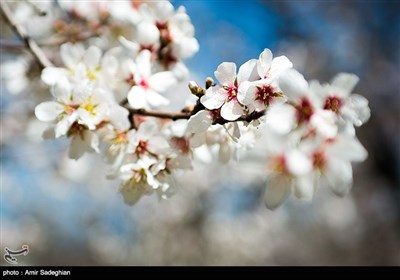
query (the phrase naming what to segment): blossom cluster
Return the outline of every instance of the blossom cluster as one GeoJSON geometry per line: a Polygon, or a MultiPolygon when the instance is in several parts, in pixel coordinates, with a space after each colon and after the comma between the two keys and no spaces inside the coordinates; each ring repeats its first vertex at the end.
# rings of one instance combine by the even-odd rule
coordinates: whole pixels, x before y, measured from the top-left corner
{"type": "MultiPolygon", "coordinates": [[[[120,191],[128,205],[134,205],[142,196],[155,193],[163,200],[175,192],[175,175],[193,168],[194,161],[206,162],[215,157],[222,163],[237,161],[251,149],[258,149],[263,156],[259,163],[265,167],[265,176],[268,180],[265,195],[266,207],[275,209],[291,194],[300,199],[310,200],[319,186],[326,185],[339,195],[347,193],[352,183],[352,162],[365,160],[367,152],[356,137],[355,129],[367,121],[371,114],[365,97],[352,93],[359,77],[348,73],[340,73],[329,83],[309,82],[293,67],[293,63],[285,56],[274,57],[269,49],[265,49],[257,59],[251,59],[239,67],[233,62],[222,62],[214,73],[217,82],[208,77],[203,88],[193,81],[188,84],[191,94],[187,96],[187,106],[179,113],[161,113],[172,105],[168,90],[178,83],[186,81],[189,72],[183,61],[197,52],[199,48],[190,19],[183,7],[176,9],[167,1],[137,3],[126,1],[81,2],[57,1],[58,9],[50,9],[51,3],[46,2],[42,8],[49,13],[43,22],[52,21],[44,36],[54,41],[66,38],[52,53],[57,66],[48,66],[41,71],[40,80],[49,88],[53,98],[36,106],[35,115],[41,121],[50,123],[43,136],[47,138],[70,138],[69,158],[78,159],[86,153],[100,153],[108,166],[107,178],[122,180],[120,191]]],[[[13,8],[16,14],[32,14],[37,6],[29,5],[27,1],[13,8]]],[[[19,16],[22,25],[29,24],[19,16]]]]}

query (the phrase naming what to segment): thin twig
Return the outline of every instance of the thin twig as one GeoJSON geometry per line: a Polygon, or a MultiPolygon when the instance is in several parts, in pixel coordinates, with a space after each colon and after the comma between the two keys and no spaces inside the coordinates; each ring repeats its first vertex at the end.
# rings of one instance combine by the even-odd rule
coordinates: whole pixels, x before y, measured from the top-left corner
{"type": "Polygon", "coordinates": [[[5,2],[0,2],[1,12],[3,16],[6,21],[16,34],[24,43],[28,49],[42,68],[49,67],[54,66],[46,56],[43,51],[33,39],[28,36],[22,26],[17,23],[14,18],[11,11],[5,2]]]}
{"type": "MultiPolygon", "coordinates": [[[[163,119],[170,119],[174,121],[176,120],[183,119],[188,119],[193,115],[195,114],[194,109],[193,111],[185,112],[170,112],[154,111],[142,109],[136,109],[128,108],[129,111],[131,115],[140,115],[144,116],[155,117],[163,119]]],[[[260,111],[262,112],[254,112],[247,116],[240,117],[240,118],[234,121],[229,121],[222,118],[217,118],[219,119],[214,120],[214,124],[220,124],[222,125],[231,122],[241,121],[248,122],[250,123],[251,121],[256,120],[260,118],[265,115],[265,111],[260,111]]]]}
{"type": "Polygon", "coordinates": [[[189,119],[191,115],[191,112],[169,112],[153,111],[141,109],[134,109],[128,108],[129,112],[133,115],[139,115],[146,116],[155,117],[163,119],[169,119],[173,120],[184,119],[189,119]]]}

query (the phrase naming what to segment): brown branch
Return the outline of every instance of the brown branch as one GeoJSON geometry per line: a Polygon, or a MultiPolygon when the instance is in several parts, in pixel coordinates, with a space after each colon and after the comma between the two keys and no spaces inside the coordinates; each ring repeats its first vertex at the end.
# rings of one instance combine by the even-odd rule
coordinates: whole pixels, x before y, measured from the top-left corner
{"type": "Polygon", "coordinates": [[[13,30],[19,38],[23,41],[25,45],[32,54],[36,60],[42,68],[49,67],[53,66],[53,65],[44,53],[43,51],[33,39],[28,36],[22,26],[17,23],[14,18],[11,11],[5,2],[1,0],[0,5],[1,9],[1,13],[8,24],[13,30]]]}
{"type": "Polygon", "coordinates": [[[134,109],[128,108],[129,112],[133,115],[139,115],[146,116],[155,117],[163,119],[179,120],[180,119],[189,119],[192,114],[190,113],[192,112],[169,112],[153,111],[141,109],[134,109]]]}
{"type": "MultiPolygon", "coordinates": [[[[128,108],[129,111],[131,115],[139,115],[159,118],[164,119],[170,119],[174,121],[181,119],[188,119],[193,115],[199,111],[195,110],[183,112],[171,112],[153,111],[142,109],[136,109],[128,108]]],[[[260,111],[262,112],[254,112],[246,116],[243,116],[238,119],[234,121],[229,121],[222,118],[217,118],[219,119],[214,120],[213,124],[220,124],[222,125],[231,122],[242,121],[246,122],[250,122],[258,119],[265,115],[265,111],[260,111]]]]}

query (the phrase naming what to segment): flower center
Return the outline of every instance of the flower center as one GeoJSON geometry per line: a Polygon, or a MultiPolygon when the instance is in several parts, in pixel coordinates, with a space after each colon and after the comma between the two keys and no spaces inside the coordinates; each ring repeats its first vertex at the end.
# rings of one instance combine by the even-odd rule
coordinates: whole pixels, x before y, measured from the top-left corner
{"type": "Polygon", "coordinates": [[[313,167],[316,169],[323,169],[325,167],[326,163],[326,159],[324,153],[321,151],[317,151],[312,154],[313,163],[313,167]]]}
{"type": "Polygon", "coordinates": [[[128,78],[125,79],[126,83],[131,86],[135,86],[136,84],[135,82],[133,73],[130,73],[128,77],[128,78]]]}
{"type": "Polygon", "coordinates": [[[115,134],[116,136],[113,140],[114,143],[117,144],[124,144],[128,142],[128,140],[127,131],[119,131],[115,130],[115,134]]]}
{"type": "Polygon", "coordinates": [[[149,85],[147,81],[143,79],[139,82],[139,85],[143,87],[144,89],[148,89],[149,87],[149,85]]]}
{"type": "Polygon", "coordinates": [[[96,112],[96,107],[98,106],[97,104],[93,104],[91,101],[91,97],[89,97],[86,104],[82,107],[87,111],[88,111],[90,115],[95,116],[96,112]]]}
{"type": "Polygon", "coordinates": [[[89,67],[86,71],[86,76],[90,81],[94,81],[97,80],[97,76],[99,71],[100,71],[100,67],[99,66],[94,69],[89,69],[89,67]]]}
{"type": "Polygon", "coordinates": [[[330,110],[336,113],[337,114],[339,114],[341,108],[343,104],[343,101],[339,98],[335,96],[331,96],[327,98],[326,97],[325,103],[323,109],[328,110],[330,110]]]}
{"type": "Polygon", "coordinates": [[[67,133],[67,137],[72,137],[70,136],[79,135],[83,141],[84,139],[84,131],[87,130],[87,126],[77,123],[79,122],[74,122],[71,126],[67,133]]]}
{"type": "Polygon", "coordinates": [[[274,170],[278,173],[283,174],[287,174],[288,172],[286,164],[286,160],[284,155],[280,155],[275,158],[274,157],[273,164],[273,170],[274,170]]]}
{"type": "Polygon", "coordinates": [[[258,90],[256,94],[256,100],[258,100],[261,102],[267,107],[269,106],[273,99],[273,98],[277,97],[281,97],[283,96],[282,93],[276,92],[274,88],[270,85],[265,85],[261,87],[257,87],[258,90]]]}
{"type": "Polygon", "coordinates": [[[135,151],[136,155],[140,157],[141,156],[147,151],[148,146],[148,142],[146,141],[140,140],[137,146],[135,151]]]}
{"type": "Polygon", "coordinates": [[[301,101],[296,107],[297,111],[297,119],[299,124],[309,121],[311,117],[314,112],[314,109],[311,103],[308,99],[304,97],[301,101]]]}
{"type": "Polygon", "coordinates": [[[228,101],[233,100],[231,99],[236,99],[237,97],[237,90],[238,90],[237,86],[231,85],[233,86],[229,86],[225,85],[223,87],[226,91],[228,97],[228,101]]]}
{"type": "Polygon", "coordinates": [[[182,137],[172,137],[171,140],[173,147],[180,151],[184,154],[188,154],[190,150],[190,144],[188,140],[186,138],[182,137]]]}
{"type": "Polygon", "coordinates": [[[77,106],[72,104],[68,104],[64,105],[64,111],[67,115],[71,115],[77,108],[77,106]]]}

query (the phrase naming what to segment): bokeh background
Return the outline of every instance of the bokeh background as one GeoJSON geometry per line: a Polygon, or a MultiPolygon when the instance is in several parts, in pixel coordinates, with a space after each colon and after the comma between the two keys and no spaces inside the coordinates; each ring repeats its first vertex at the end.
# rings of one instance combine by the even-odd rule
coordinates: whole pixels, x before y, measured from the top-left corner
{"type": "MultiPolygon", "coordinates": [[[[146,197],[133,207],[126,206],[117,192],[119,182],[105,180],[104,165],[97,156],[87,156],[77,162],[66,158],[67,141],[41,141],[40,136],[41,125],[29,118],[27,112],[36,106],[29,96],[32,92],[16,95],[8,94],[2,79],[0,112],[1,118],[1,255],[6,247],[18,249],[23,243],[30,246],[30,255],[18,258],[19,264],[26,265],[400,265],[400,195],[399,168],[400,48],[400,3],[395,1],[173,1],[175,6],[184,5],[192,19],[200,45],[200,52],[187,63],[199,82],[212,75],[218,64],[224,61],[232,61],[239,64],[256,57],[267,46],[276,55],[287,55],[306,78],[328,81],[338,72],[352,72],[361,77],[355,91],[367,97],[370,102],[372,116],[369,122],[356,132],[369,152],[369,157],[366,162],[354,165],[354,186],[350,194],[343,198],[336,197],[327,190],[321,189],[311,204],[290,200],[272,213],[263,206],[262,197],[265,181],[252,173],[254,166],[241,162],[224,167],[198,165],[196,169],[179,178],[179,192],[169,200],[158,202],[155,197],[146,197]]],[[[2,49],[1,62],[14,59],[13,53],[2,49]]],[[[1,36],[8,32],[2,20],[1,36]]]]}

